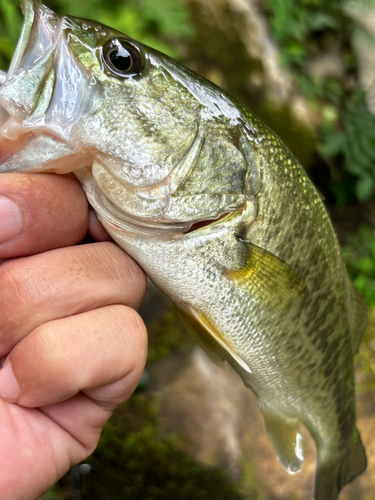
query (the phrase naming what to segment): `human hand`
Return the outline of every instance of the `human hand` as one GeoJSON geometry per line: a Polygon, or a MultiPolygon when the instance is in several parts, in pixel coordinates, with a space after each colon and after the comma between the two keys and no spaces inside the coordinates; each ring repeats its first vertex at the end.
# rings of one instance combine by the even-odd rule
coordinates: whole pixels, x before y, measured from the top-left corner
{"type": "Polygon", "coordinates": [[[102,427],[117,406],[132,394],[141,376],[145,364],[147,347],[146,328],[134,308],[139,306],[146,289],[145,275],[138,265],[112,242],[108,241],[85,245],[74,246],[83,239],[89,227],[97,240],[109,239],[95,218],[89,216],[87,201],[75,177],[44,174],[1,174],[0,179],[0,259],[7,259],[0,266],[0,355],[3,367],[0,372],[0,457],[0,497],[9,500],[35,500],[51,487],[71,466],[85,459],[96,447],[102,427]],[[11,200],[17,203],[22,214],[13,211],[11,200]],[[24,227],[17,227],[17,219],[24,227]]]}

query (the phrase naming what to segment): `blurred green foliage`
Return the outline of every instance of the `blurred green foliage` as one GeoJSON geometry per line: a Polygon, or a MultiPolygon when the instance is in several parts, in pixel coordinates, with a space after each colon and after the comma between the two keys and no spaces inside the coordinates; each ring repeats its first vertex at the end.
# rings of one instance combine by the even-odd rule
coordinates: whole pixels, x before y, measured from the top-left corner
{"type": "MultiPolygon", "coordinates": [[[[272,34],[280,47],[283,64],[292,70],[304,95],[320,119],[319,135],[320,139],[318,150],[331,166],[336,175],[332,189],[338,205],[348,204],[355,198],[362,203],[369,200],[375,189],[375,118],[369,111],[365,103],[365,94],[360,88],[356,75],[357,65],[356,57],[352,47],[353,30],[365,30],[354,21],[347,8],[348,1],[342,0],[267,0],[268,13],[272,34]],[[328,73],[324,76],[314,73],[312,64],[331,51],[332,59],[339,57],[344,63],[341,74],[333,75],[328,73]]],[[[353,0],[352,4],[361,4],[373,5],[375,0],[353,0]]],[[[367,41],[375,46],[375,39],[366,31],[367,41]]]]}
{"type": "Polygon", "coordinates": [[[270,22],[272,33],[282,50],[282,58],[285,65],[302,65],[308,59],[310,47],[306,42],[314,33],[329,29],[339,32],[346,28],[346,16],[342,8],[344,4],[344,0],[268,0],[267,4],[270,16],[270,22]]]}
{"type": "Polygon", "coordinates": [[[375,307],[375,235],[373,230],[368,226],[361,226],[357,233],[349,235],[347,244],[342,248],[343,257],[350,275],[355,285],[365,299],[369,307],[375,307]]]}
{"type": "Polygon", "coordinates": [[[356,234],[349,235],[348,242],[342,249],[343,257],[347,267],[349,274],[357,288],[365,299],[369,307],[369,322],[361,342],[358,353],[355,358],[355,362],[358,376],[357,385],[358,389],[364,391],[375,391],[375,234],[373,229],[368,226],[361,226],[356,234]]]}
{"type": "Polygon", "coordinates": [[[373,229],[369,226],[360,226],[356,233],[349,235],[347,244],[342,248],[342,252],[349,274],[357,288],[365,299],[369,307],[369,323],[360,345],[359,352],[355,358],[358,376],[359,374],[358,385],[359,389],[365,391],[371,391],[375,390],[375,234],[373,229]]]}
{"type": "Polygon", "coordinates": [[[224,471],[214,468],[204,467],[181,450],[181,437],[174,435],[164,436],[162,421],[159,417],[159,398],[157,394],[152,396],[136,395],[129,401],[121,406],[104,428],[98,448],[88,460],[94,470],[82,479],[82,487],[83,497],[92,500],[102,500],[107,497],[113,500],[194,500],[241,500],[241,496],[224,471]]]}
{"type": "Polygon", "coordinates": [[[22,15],[18,3],[13,0],[1,0],[0,5],[0,69],[7,69],[8,65],[13,53],[16,44],[18,40],[22,24],[22,15]]]}
{"type": "MultiPolygon", "coordinates": [[[[45,3],[53,10],[60,15],[66,14],[99,21],[174,57],[179,57],[181,43],[191,38],[194,34],[194,29],[190,20],[188,10],[185,4],[180,0],[126,0],[82,0],[78,3],[74,0],[52,0],[45,3]]],[[[0,69],[6,70],[16,45],[21,29],[23,19],[18,2],[13,0],[0,0],[0,69]]]]}
{"type": "Polygon", "coordinates": [[[348,175],[344,181],[334,187],[339,204],[345,204],[349,202],[353,192],[360,202],[368,201],[373,193],[375,185],[375,118],[368,109],[365,102],[365,95],[363,91],[357,91],[347,100],[343,102],[340,126],[327,120],[322,125],[322,138],[319,150],[326,158],[340,158],[345,170],[348,175]],[[352,178],[355,182],[346,182],[352,178]]]}

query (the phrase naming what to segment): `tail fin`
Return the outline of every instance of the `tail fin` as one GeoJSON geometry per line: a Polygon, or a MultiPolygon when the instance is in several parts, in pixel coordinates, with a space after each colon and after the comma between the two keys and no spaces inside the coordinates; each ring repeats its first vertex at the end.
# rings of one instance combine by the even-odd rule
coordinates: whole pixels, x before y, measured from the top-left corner
{"type": "Polygon", "coordinates": [[[334,462],[326,463],[319,463],[317,473],[315,487],[315,500],[336,500],[340,491],[344,486],[352,481],[366,469],[367,463],[365,452],[358,430],[356,430],[353,437],[351,445],[342,456],[334,462]]]}

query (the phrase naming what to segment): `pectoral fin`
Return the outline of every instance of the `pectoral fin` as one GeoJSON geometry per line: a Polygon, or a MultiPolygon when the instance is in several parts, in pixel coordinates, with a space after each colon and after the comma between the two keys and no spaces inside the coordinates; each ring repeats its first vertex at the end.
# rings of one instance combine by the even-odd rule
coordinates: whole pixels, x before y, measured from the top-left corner
{"type": "Polygon", "coordinates": [[[245,263],[244,267],[238,270],[230,270],[223,272],[227,277],[249,291],[256,299],[265,304],[271,309],[282,310],[294,308],[300,304],[306,287],[304,281],[292,270],[288,264],[276,256],[266,250],[239,238],[240,252],[245,263]]]}
{"type": "Polygon", "coordinates": [[[264,418],[266,429],[274,449],[276,455],[280,463],[288,473],[293,474],[300,472],[303,461],[302,437],[299,431],[299,422],[295,419],[288,418],[268,408],[263,408],[262,411],[264,418]]]}
{"type": "Polygon", "coordinates": [[[192,308],[185,310],[178,308],[182,320],[188,330],[197,340],[199,344],[211,360],[219,367],[224,368],[224,361],[228,361],[235,369],[238,366],[247,373],[251,373],[250,369],[246,363],[235,351],[227,340],[212,324],[204,315],[192,308]]]}

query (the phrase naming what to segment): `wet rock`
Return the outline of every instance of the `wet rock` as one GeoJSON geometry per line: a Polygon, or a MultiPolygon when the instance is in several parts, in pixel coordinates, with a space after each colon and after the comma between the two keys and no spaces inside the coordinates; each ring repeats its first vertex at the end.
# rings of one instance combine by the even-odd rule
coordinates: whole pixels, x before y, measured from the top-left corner
{"type": "Polygon", "coordinates": [[[323,81],[329,78],[334,78],[338,80],[344,80],[346,70],[344,58],[339,46],[333,47],[325,53],[321,53],[310,61],[307,66],[307,70],[311,76],[317,81],[323,81]]]}
{"type": "MultiPolygon", "coordinates": [[[[295,118],[299,120],[303,119],[305,125],[311,128],[311,111],[299,92],[293,76],[282,64],[279,49],[271,35],[261,4],[255,0],[192,0],[192,4],[199,6],[200,13],[206,26],[213,26],[216,30],[220,30],[229,41],[237,39],[242,43],[242,50],[247,54],[243,56],[248,62],[248,72],[246,79],[250,93],[258,93],[263,94],[262,99],[267,100],[270,104],[279,108],[290,106],[293,112],[294,107],[298,110],[295,118]],[[298,105],[294,106],[294,99],[298,100],[298,105]],[[301,113],[302,101],[305,112],[301,113]]],[[[216,71],[215,83],[225,86],[225,78],[216,71]]],[[[231,52],[231,47],[228,43],[228,51],[231,52]]],[[[232,56],[236,59],[239,55],[235,54],[232,56]]],[[[237,68],[241,73],[244,68],[237,68]]],[[[210,50],[205,45],[204,50],[210,50]]],[[[214,71],[210,74],[215,76],[214,71]]]]}
{"type": "Polygon", "coordinates": [[[192,21],[197,34],[189,47],[189,57],[183,62],[194,70],[223,88],[230,94],[240,100],[275,132],[308,171],[316,161],[316,131],[320,121],[319,114],[309,106],[301,91],[293,73],[282,65],[280,51],[272,36],[262,4],[255,0],[183,0],[190,6],[192,21]]]}
{"type": "Polygon", "coordinates": [[[288,101],[293,90],[293,81],[291,76],[282,66],[280,61],[278,49],[270,35],[264,18],[261,14],[257,2],[245,0],[205,0],[201,2],[201,8],[206,18],[211,18],[211,23],[219,27],[230,36],[231,28],[235,29],[242,41],[250,59],[256,61],[260,61],[263,66],[263,72],[258,71],[249,76],[250,85],[262,86],[266,89],[267,97],[271,100],[280,105],[284,104],[288,101]],[[230,25],[234,20],[237,25],[230,27],[230,25]],[[228,14],[223,16],[223,12],[228,14]]]}

